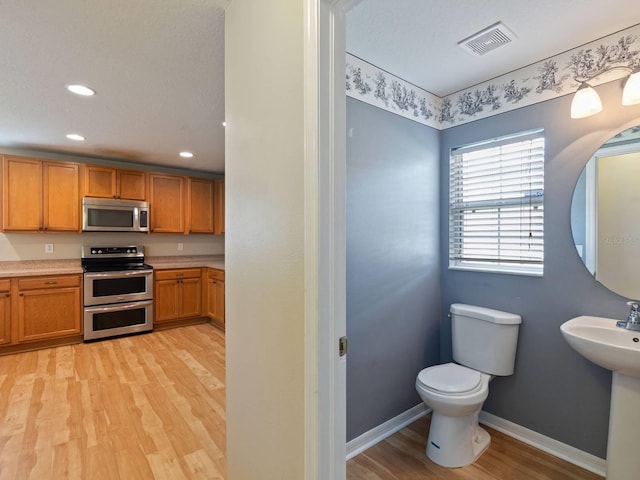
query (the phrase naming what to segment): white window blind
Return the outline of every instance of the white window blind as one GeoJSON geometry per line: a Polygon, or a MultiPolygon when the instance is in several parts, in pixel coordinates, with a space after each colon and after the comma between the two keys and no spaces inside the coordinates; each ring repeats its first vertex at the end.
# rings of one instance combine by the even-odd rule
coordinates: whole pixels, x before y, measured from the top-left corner
{"type": "Polygon", "coordinates": [[[449,244],[450,268],[455,268],[541,275],[543,270],[544,244],[544,141],[543,130],[493,140],[452,150],[450,162],[450,221],[449,244]]]}

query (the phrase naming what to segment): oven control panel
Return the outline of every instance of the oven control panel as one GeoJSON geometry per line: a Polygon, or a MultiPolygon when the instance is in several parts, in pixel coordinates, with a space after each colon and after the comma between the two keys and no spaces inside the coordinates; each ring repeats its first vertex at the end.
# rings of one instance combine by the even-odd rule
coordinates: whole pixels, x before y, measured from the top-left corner
{"type": "Polygon", "coordinates": [[[137,253],[137,247],[91,247],[90,254],[122,254],[137,253]]]}
{"type": "Polygon", "coordinates": [[[115,256],[119,257],[136,256],[144,255],[143,247],[134,245],[134,246],[117,247],[109,246],[89,246],[91,247],[83,246],[82,249],[82,258],[85,258],[99,256],[115,256]]]}

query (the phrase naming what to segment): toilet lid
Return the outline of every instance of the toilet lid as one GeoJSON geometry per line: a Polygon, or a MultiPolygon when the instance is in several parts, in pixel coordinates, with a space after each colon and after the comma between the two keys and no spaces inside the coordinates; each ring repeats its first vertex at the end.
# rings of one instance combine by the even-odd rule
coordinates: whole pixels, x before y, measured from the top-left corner
{"type": "Polygon", "coordinates": [[[431,389],[441,392],[451,394],[468,392],[477,388],[481,382],[481,376],[479,372],[470,369],[453,363],[439,365],[422,370],[418,375],[418,379],[422,384],[431,389]]]}

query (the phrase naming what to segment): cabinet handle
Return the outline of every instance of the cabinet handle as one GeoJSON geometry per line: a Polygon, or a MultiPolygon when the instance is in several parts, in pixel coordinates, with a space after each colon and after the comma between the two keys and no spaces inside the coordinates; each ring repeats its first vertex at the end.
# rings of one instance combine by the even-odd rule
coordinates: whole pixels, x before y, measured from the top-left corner
{"type": "Polygon", "coordinates": [[[12,295],[10,293],[6,293],[5,296],[7,298],[8,298],[12,295]]]}
{"type": "Polygon", "coordinates": [[[19,293],[19,296],[24,296],[24,293],[20,292],[22,293],[19,293]]]}
{"type": "Polygon", "coordinates": [[[182,277],[185,275],[182,273],[177,273],[176,276],[178,277],[182,277]]]}
{"type": "Polygon", "coordinates": [[[57,284],[57,281],[47,281],[46,280],[45,285],[53,285],[57,284]]]}

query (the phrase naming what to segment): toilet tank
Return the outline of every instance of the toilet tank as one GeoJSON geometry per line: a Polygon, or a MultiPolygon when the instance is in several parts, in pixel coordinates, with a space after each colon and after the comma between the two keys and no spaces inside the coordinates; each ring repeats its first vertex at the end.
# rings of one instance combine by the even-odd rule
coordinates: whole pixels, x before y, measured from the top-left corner
{"type": "Polygon", "coordinates": [[[455,362],[481,372],[494,375],[504,376],[513,374],[519,327],[522,318],[518,315],[477,306],[462,304],[452,304],[450,309],[452,321],[452,336],[453,358],[455,362]]]}

